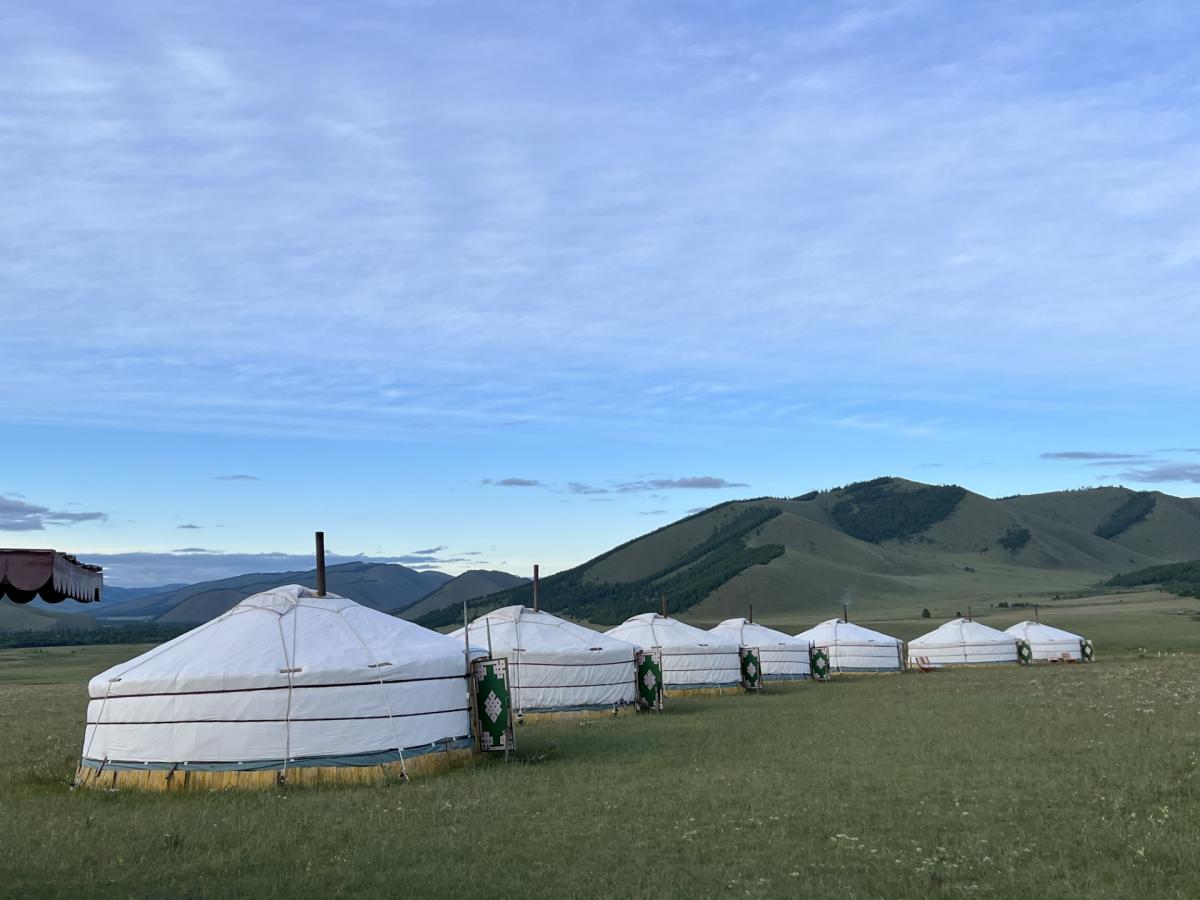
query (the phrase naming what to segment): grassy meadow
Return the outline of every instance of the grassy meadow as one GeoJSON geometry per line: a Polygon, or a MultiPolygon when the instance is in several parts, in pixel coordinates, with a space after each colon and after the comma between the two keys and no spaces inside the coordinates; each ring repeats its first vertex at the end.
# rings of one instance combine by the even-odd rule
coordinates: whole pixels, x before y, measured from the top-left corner
{"type": "MultiPolygon", "coordinates": [[[[839,897],[1196,896],[1196,839],[1200,821],[1200,622],[1180,612],[1200,603],[1145,593],[1126,597],[1113,612],[1104,597],[1062,608],[1050,621],[1094,633],[1099,660],[1095,665],[978,668],[921,675],[846,676],[825,684],[774,685],[762,695],[674,699],[665,713],[520,726],[518,754],[507,764],[494,758],[445,776],[378,787],[287,789],[269,792],[183,795],[75,792],[67,789],[80,751],[86,677],[142,647],[74,647],[0,652],[0,820],[7,828],[0,850],[0,883],[6,896],[526,896],[530,897],[819,896],[839,897]]],[[[888,622],[908,638],[931,622],[888,622]]]]}

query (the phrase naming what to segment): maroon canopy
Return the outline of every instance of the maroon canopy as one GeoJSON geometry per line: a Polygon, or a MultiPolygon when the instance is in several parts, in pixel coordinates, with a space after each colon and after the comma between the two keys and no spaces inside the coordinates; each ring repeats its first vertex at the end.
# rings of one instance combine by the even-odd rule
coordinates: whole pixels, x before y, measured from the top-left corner
{"type": "Polygon", "coordinates": [[[46,602],[55,603],[71,598],[81,602],[100,602],[103,580],[101,567],[79,563],[73,556],[49,550],[0,549],[0,597],[7,595],[13,602],[26,603],[40,595],[46,602]]]}

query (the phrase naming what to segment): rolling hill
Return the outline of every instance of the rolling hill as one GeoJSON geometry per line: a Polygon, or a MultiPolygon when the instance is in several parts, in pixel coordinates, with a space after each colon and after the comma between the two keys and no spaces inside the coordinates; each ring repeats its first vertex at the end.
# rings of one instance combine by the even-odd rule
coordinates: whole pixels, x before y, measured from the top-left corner
{"type": "MultiPolygon", "coordinates": [[[[789,498],[761,498],[720,504],[619,546],[582,565],[542,580],[542,608],[601,624],[659,607],[660,596],[672,612],[702,623],[744,614],[752,603],[757,616],[767,618],[836,614],[844,603],[858,611],[931,610],[952,614],[967,606],[1022,598],[1048,599],[1093,586],[1119,572],[1194,558],[1200,543],[1200,500],[1112,487],[991,499],[954,485],[930,485],[887,477],[789,498]]],[[[479,599],[472,606],[478,611],[532,599],[526,584],[479,599]]],[[[462,611],[430,610],[415,620],[436,627],[457,621],[462,611]]]]}
{"type": "MultiPolygon", "coordinates": [[[[96,620],[89,614],[73,611],[84,606],[70,601],[69,608],[59,612],[36,607],[31,604],[17,604],[6,597],[0,600],[0,631],[44,631],[62,628],[91,630],[98,627],[96,620]]],[[[66,608],[67,603],[57,605],[66,608]]]]}
{"type": "MultiPolygon", "coordinates": [[[[224,612],[246,597],[275,586],[292,583],[315,587],[315,570],[281,573],[258,573],[199,583],[163,593],[134,599],[94,613],[102,622],[134,619],[153,620],[168,624],[206,621],[224,612]]],[[[354,562],[327,567],[327,586],[329,591],[349,598],[375,609],[388,610],[416,602],[451,580],[451,576],[438,572],[421,572],[398,565],[354,562]]]]}
{"type": "Polygon", "coordinates": [[[449,607],[461,610],[462,603],[517,586],[530,580],[503,571],[485,570],[468,570],[444,584],[432,593],[409,605],[391,611],[395,614],[411,620],[433,611],[449,607]]]}
{"type": "Polygon", "coordinates": [[[111,614],[111,610],[117,606],[138,598],[169,592],[186,587],[186,583],[175,583],[152,587],[123,587],[106,584],[103,589],[102,605],[85,605],[70,601],[57,603],[49,603],[36,596],[26,604],[25,608],[62,615],[73,615],[79,610],[86,609],[90,612],[99,612],[103,610],[105,614],[111,614]]]}
{"type": "Polygon", "coordinates": [[[123,587],[105,584],[103,591],[103,601],[107,608],[143,597],[170,592],[188,586],[186,582],[180,582],[151,587],[123,587]]]}

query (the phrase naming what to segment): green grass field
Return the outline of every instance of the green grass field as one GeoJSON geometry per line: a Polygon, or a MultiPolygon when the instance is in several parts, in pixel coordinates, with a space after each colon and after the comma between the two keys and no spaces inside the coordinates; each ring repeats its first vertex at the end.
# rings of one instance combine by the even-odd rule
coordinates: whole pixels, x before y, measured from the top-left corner
{"type": "MultiPolygon", "coordinates": [[[[622,897],[731,896],[927,897],[1196,896],[1196,835],[1200,829],[1200,652],[1199,602],[1142,593],[1107,607],[1112,598],[1065,602],[1052,621],[1094,634],[1099,660],[1095,665],[978,668],[923,675],[847,676],[827,684],[775,685],[761,695],[676,699],[664,714],[521,726],[513,761],[487,760],[466,770],[405,785],[194,795],[69,792],[81,740],[86,677],[141,650],[136,647],[80,647],[0,652],[0,877],[4,896],[439,896],[622,897]]],[[[938,622],[890,620],[891,631],[910,636],[938,622]]],[[[1015,622],[1026,611],[1003,611],[1015,622]]]]}

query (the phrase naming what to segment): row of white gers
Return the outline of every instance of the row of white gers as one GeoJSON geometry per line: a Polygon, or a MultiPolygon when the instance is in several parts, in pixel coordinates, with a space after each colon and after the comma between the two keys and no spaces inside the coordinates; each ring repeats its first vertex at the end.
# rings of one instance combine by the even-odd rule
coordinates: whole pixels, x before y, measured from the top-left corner
{"type": "MultiPolygon", "coordinates": [[[[488,613],[453,634],[487,646],[491,654],[508,659],[514,710],[522,712],[585,708],[635,701],[633,655],[639,650],[655,652],[660,662],[664,689],[669,692],[701,688],[736,688],[741,682],[740,649],[751,648],[757,653],[763,681],[811,678],[812,650],[823,650],[832,673],[888,672],[905,669],[905,644],[899,639],[835,617],[793,636],[743,618],[729,619],[706,631],[656,612],[637,615],[602,634],[543,612],[515,605],[488,613]]],[[[1080,636],[1036,622],[1022,622],[1003,631],[960,617],[907,644],[907,660],[937,666],[1018,663],[1021,643],[1029,644],[1030,661],[1082,660],[1084,640],[1080,636]]]]}
{"type": "MultiPolygon", "coordinates": [[[[711,687],[735,689],[741,682],[740,651],[744,646],[757,650],[764,680],[809,678],[812,649],[824,650],[832,672],[896,671],[904,667],[904,644],[898,639],[834,618],[793,636],[738,617],[706,631],[660,614],[641,614],[604,633],[519,605],[492,611],[447,636],[341,598],[290,584],[248,598],[223,615],[91,679],[83,758],[84,766],[190,769],[271,768],[286,765],[366,765],[469,744],[471,731],[465,657],[488,655],[507,659],[513,710],[519,714],[612,708],[637,702],[637,653],[652,651],[660,661],[664,689],[669,692],[711,687]]],[[[908,644],[908,656],[936,665],[1018,662],[1018,639],[1031,645],[1035,659],[1081,658],[1081,637],[1028,621],[1003,631],[959,618],[908,644]]]]}

